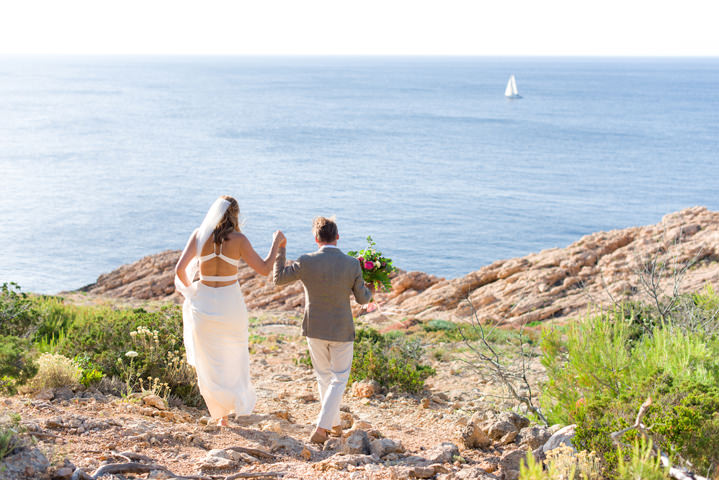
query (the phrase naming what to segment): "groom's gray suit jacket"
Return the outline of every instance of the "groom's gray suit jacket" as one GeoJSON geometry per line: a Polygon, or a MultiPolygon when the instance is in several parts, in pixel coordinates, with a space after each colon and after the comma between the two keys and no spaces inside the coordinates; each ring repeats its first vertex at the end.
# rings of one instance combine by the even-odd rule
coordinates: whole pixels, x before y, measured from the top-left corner
{"type": "Polygon", "coordinates": [[[359,304],[367,304],[373,295],[364,283],[360,265],[357,259],[347,255],[335,247],[323,246],[318,251],[300,256],[296,261],[286,264],[286,248],[280,248],[274,264],[273,279],[275,285],[282,285],[298,280],[302,281],[305,292],[305,308],[302,332],[304,336],[331,341],[349,342],[354,340],[355,332],[349,296],[352,293],[359,304]]]}

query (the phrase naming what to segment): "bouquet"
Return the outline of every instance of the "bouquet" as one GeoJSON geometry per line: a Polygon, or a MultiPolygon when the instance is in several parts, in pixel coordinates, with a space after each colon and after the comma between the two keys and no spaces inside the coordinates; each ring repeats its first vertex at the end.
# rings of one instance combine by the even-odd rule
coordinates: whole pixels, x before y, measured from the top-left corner
{"type": "Polygon", "coordinates": [[[366,249],[348,252],[349,255],[357,258],[361,265],[364,281],[374,285],[376,289],[382,288],[386,292],[391,291],[391,283],[389,278],[389,274],[396,270],[392,264],[392,260],[383,256],[376,248],[376,244],[369,235],[367,238],[368,246],[366,249]]]}

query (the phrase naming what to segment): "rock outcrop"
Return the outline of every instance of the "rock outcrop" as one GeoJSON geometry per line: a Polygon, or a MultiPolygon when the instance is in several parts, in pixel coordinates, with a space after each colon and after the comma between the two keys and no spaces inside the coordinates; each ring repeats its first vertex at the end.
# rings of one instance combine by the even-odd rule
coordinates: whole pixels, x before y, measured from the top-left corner
{"type": "MultiPolygon", "coordinates": [[[[463,320],[471,318],[473,306],[481,319],[511,325],[518,325],[550,319],[565,319],[582,313],[591,305],[605,305],[620,299],[638,300],[643,298],[637,273],[646,259],[654,259],[656,264],[665,266],[660,272],[665,288],[670,286],[673,267],[695,262],[683,277],[681,291],[696,291],[709,284],[719,289],[719,214],[701,206],[666,215],[659,224],[595,233],[584,237],[565,248],[554,248],[520,258],[497,261],[465,276],[450,280],[442,279],[420,272],[398,272],[392,279],[393,291],[378,296],[383,312],[409,318],[463,320]]],[[[86,292],[104,296],[139,299],[167,299],[180,300],[173,287],[173,269],[180,251],[166,251],[140,260],[99,277],[96,283],[83,288],[86,292]]],[[[300,283],[278,288],[273,286],[269,278],[256,275],[247,265],[240,268],[240,279],[249,309],[257,310],[301,312],[304,294],[300,283]]]]}

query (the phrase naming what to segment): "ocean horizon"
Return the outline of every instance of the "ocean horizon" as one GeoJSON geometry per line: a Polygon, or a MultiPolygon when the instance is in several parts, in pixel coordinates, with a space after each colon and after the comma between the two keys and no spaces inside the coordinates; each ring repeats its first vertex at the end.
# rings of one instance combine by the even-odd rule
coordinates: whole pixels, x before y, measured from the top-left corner
{"type": "Polygon", "coordinates": [[[162,250],[181,249],[217,195],[228,194],[237,197],[245,223],[243,229],[261,256],[267,252],[274,229],[282,229],[288,237],[288,258],[315,249],[310,230],[314,215],[336,215],[344,251],[363,247],[368,234],[401,269],[422,271],[448,278],[464,275],[496,260],[564,246],[592,232],[657,223],[663,215],[698,204],[719,211],[719,57],[402,57],[60,56],[2,56],[0,60],[0,169],[2,176],[0,247],[0,282],[16,281],[26,290],[47,294],[79,288],[121,265],[162,250]],[[506,100],[503,91],[511,74],[516,76],[521,100],[506,100]]]}

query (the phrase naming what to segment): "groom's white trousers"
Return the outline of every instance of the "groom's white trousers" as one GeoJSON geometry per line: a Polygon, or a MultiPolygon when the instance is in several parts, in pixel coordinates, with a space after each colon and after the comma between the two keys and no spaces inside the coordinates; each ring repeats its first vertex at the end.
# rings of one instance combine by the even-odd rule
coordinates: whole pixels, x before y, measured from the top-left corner
{"type": "Polygon", "coordinates": [[[344,342],[330,341],[307,337],[310,355],[317,378],[322,407],[317,422],[318,426],[325,429],[330,429],[334,426],[341,425],[340,414],[340,407],[342,398],[351,370],[353,355],[353,342],[344,342]]]}

